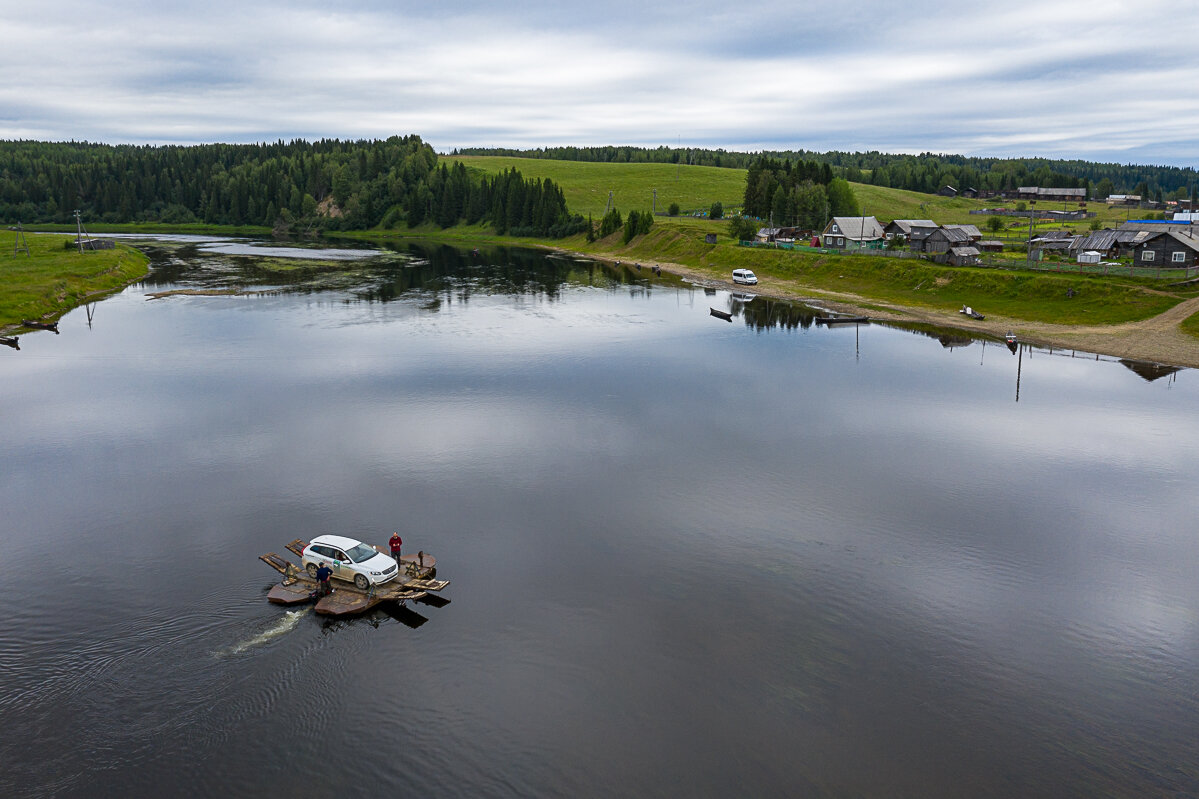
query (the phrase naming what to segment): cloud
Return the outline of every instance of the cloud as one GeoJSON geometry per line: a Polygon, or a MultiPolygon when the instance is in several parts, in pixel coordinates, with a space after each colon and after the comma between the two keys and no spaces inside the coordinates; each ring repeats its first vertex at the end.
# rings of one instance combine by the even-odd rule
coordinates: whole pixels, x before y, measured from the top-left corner
{"type": "Polygon", "coordinates": [[[82,4],[52,3],[39,14],[11,14],[0,67],[9,79],[0,89],[0,136],[147,143],[373,137],[417,133],[437,147],[684,143],[733,149],[786,148],[957,152],[980,155],[1039,155],[1120,160],[1128,153],[1153,162],[1194,164],[1199,102],[1185,87],[1197,68],[1192,18],[1159,1],[1136,4],[1137,30],[1155,30],[1153,48],[1130,49],[1128,3],[1097,0],[1082,15],[1072,2],[1012,3],[979,7],[916,0],[899,10],[875,0],[840,5],[764,3],[750,11],[712,2],[647,6],[622,0],[595,4],[523,3],[517,11],[482,3],[300,3],[222,2],[196,9],[117,0],[101,14],[82,4]]]}

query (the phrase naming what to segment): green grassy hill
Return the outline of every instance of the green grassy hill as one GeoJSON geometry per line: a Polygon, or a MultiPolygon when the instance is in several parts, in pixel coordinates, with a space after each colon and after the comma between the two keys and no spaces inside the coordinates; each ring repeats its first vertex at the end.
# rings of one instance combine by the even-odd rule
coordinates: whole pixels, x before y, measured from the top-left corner
{"type": "Polygon", "coordinates": [[[460,160],[467,168],[493,175],[507,168],[516,168],[527,178],[550,178],[563,189],[570,212],[599,217],[605,212],[609,191],[613,192],[613,203],[623,214],[631,210],[648,210],[654,208],[654,190],[657,190],[657,211],[665,211],[671,203],[677,203],[683,212],[708,210],[713,202],[720,201],[727,210],[741,205],[744,195],[746,170],[713,167],[644,163],[640,164],[605,163],[491,156],[448,156],[443,159],[448,165],[460,160]]]}
{"type": "MultiPolygon", "coordinates": [[[[657,211],[664,211],[675,201],[684,213],[708,210],[714,201],[720,201],[727,212],[740,207],[744,195],[746,171],[741,169],[645,163],[607,163],[492,156],[450,156],[443,159],[448,163],[459,161],[469,168],[485,174],[494,174],[508,168],[518,169],[525,177],[549,178],[562,187],[571,212],[598,217],[604,213],[610,190],[616,207],[622,211],[650,209],[654,206],[654,190],[657,189],[657,211]]],[[[1001,205],[1000,201],[950,198],[853,182],[852,187],[864,214],[873,215],[885,224],[894,219],[931,219],[938,223],[973,223],[983,228],[987,216],[970,214],[971,210],[1001,205]]],[[[1097,206],[1091,210],[1105,211],[1105,206],[1097,206]]]]}

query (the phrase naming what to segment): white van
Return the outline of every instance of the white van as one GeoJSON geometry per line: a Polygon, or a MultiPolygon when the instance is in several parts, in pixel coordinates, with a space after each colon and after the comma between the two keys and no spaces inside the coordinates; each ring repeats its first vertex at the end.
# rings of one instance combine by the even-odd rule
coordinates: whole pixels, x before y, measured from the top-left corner
{"type": "Polygon", "coordinates": [[[754,285],[758,283],[757,277],[751,270],[745,269],[736,269],[732,271],[733,282],[737,284],[754,285]]]}

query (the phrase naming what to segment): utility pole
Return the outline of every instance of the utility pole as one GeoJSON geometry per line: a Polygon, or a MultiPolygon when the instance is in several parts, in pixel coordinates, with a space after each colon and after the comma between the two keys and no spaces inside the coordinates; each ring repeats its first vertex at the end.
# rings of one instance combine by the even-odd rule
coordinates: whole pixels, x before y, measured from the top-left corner
{"type": "Polygon", "coordinates": [[[83,228],[81,220],[81,214],[80,210],[76,209],[73,212],[77,222],[77,244],[79,253],[83,255],[83,228]]]}
{"type": "Polygon", "coordinates": [[[13,230],[15,230],[14,247],[14,255],[18,255],[22,248],[27,256],[31,256],[21,223],[19,221],[13,230]]]}
{"type": "Polygon", "coordinates": [[[656,216],[656,201],[657,191],[655,187],[653,190],[653,212],[656,216]]]}
{"type": "Polygon", "coordinates": [[[1036,200],[1029,200],[1029,228],[1027,248],[1027,262],[1031,267],[1032,257],[1033,222],[1035,217],[1035,210],[1036,200]]]}
{"type": "Polygon", "coordinates": [[[609,191],[608,199],[605,211],[605,216],[610,209],[611,209],[613,200],[613,191],[609,191]]]}

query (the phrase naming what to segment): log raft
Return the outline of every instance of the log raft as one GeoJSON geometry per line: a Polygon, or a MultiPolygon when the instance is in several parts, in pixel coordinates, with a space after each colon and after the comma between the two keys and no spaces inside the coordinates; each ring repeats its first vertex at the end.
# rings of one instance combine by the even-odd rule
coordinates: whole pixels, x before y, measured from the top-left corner
{"type": "MultiPolygon", "coordinates": [[[[449,585],[449,581],[433,579],[437,560],[426,552],[402,556],[403,573],[390,582],[362,591],[353,582],[335,581],[333,592],[317,601],[314,611],[321,615],[344,617],[363,613],[383,602],[396,602],[400,604],[427,596],[429,592],[439,592],[449,585]]],[[[284,576],[283,581],[271,589],[267,597],[271,603],[286,605],[295,605],[311,601],[320,584],[316,579],[290,561],[275,553],[260,555],[261,560],[284,576]]],[[[297,539],[285,547],[299,557],[307,543],[297,539]]],[[[389,554],[376,545],[375,550],[389,554]]]]}

